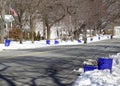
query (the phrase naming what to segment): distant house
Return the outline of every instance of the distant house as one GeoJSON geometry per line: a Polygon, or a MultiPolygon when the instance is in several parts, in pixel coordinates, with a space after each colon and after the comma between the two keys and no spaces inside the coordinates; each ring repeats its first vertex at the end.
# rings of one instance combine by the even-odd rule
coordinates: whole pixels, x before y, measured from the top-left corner
{"type": "Polygon", "coordinates": [[[14,22],[14,17],[11,15],[5,15],[6,28],[7,29],[13,27],[12,24],[13,20],[14,22]]]}
{"type": "MultiPolygon", "coordinates": [[[[11,15],[5,15],[5,21],[4,19],[5,23],[12,23],[14,21],[14,17],[11,15]]],[[[1,19],[1,14],[0,17],[1,19]]]]}
{"type": "Polygon", "coordinates": [[[120,26],[115,26],[114,29],[114,36],[116,36],[120,37],[120,26]]]}
{"type": "MultiPolygon", "coordinates": [[[[5,27],[3,32],[5,33],[4,36],[5,37],[6,36],[8,31],[10,30],[8,29],[12,27],[12,22],[14,21],[14,17],[11,15],[5,15],[4,22],[5,20],[5,27]]],[[[2,18],[0,14],[0,20],[2,18]]],[[[0,38],[1,36],[2,35],[4,34],[0,34],[0,38]]]]}
{"type": "MultiPolygon", "coordinates": [[[[11,28],[12,26],[12,22],[14,21],[14,17],[11,15],[5,15],[5,19],[4,17],[5,21],[4,19],[6,27],[5,29],[8,29],[9,27],[8,28],[9,24],[11,28]]],[[[1,19],[1,15],[0,17],[1,19]]]]}

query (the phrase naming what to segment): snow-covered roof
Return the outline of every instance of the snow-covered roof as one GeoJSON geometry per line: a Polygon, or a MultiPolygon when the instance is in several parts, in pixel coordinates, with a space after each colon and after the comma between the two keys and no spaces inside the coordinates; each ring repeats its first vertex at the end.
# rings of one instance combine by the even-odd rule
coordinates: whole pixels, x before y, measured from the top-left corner
{"type": "Polygon", "coordinates": [[[115,26],[114,29],[120,29],[120,26],[115,26]]]}
{"type": "MultiPolygon", "coordinates": [[[[13,22],[14,21],[14,17],[11,15],[5,15],[5,22],[13,22]]],[[[0,17],[1,19],[1,14],[0,17]]]]}

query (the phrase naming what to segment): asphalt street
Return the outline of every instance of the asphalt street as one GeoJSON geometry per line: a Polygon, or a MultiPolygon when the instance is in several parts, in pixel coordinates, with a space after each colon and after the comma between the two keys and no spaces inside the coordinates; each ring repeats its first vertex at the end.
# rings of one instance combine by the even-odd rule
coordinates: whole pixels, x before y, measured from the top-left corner
{"type": "Polygon", "coordinates": [[[14,50],[4,50],[0,52],[0,86],[72,86],[72,84],[74,81],[77,75],[73,70],[83,66],[83,61],[84,61],[89,58],[93,59],[97,59],[99,57],[107,57],[112,54],[116,54],[116,53],[120,52],[120,39],[109,39],[111,40],[106,40],[98,42],[94,42],[89,44],[75,45],[54,46],[49,47],[32,49],[14,50]]]}

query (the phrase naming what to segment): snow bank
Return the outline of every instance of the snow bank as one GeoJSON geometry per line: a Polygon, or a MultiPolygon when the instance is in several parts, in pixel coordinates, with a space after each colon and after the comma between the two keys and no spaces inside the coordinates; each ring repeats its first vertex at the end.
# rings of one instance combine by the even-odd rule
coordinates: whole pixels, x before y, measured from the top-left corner
{"type": "MultiPolygon", "coordinates": [[[[78,76],[73,85],[74,86],[87,86],[85,85],[90,86],[120,86],[120,53],[116,54],[118,55],[112,55],[109,57],[113,58],[112,73],[109,72],[111,71],[107,69],[105,70],[97,70],[97,69],[93,71],[88,71],[84,73],[83,73],[79,76],[78,76]]],[[[81,68],[80,67],[80,71],[78,70],[80,72],[81,72],[81,68]]]]}
{"type": "MultiPolygon", "coordinates": [[[[77,45],[75,44],[79,45],[77,44],[82,44],[85,42],[81,39],[80,38],[78,42],[78,40],[69,41],[71,40],[66,41],[62,41],[59,39],[58,38],[59,43],[57,44],[55,44],[55,40],[50,40],[50,44],[46,44],[46,40],[36,41],[34,42],[36,43],[31,43],[31,41],[22,42],[24,43],[22,44],[21,44],[18,42],[11,41],[10,44],[10,46],[5,46],[5,44],[0,44],[0,51],[4,50],[5,49],[26,49],[35,48],[46,47],[50,46],[65,45],[77,45]]],[[[109,39],[110,39],[110,36],[108,35],[99,35],[101,36],[92,37],[93,40],[92,41],[90,36],[89,38],[88,36],[87,41],[89,43],[102,40],[109,39]]]]}

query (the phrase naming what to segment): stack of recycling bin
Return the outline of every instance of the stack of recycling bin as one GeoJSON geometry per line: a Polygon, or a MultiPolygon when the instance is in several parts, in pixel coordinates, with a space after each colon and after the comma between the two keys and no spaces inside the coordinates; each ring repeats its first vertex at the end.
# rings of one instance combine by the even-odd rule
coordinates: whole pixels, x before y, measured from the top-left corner
{"type": "Polygon", "coordinates": [[[84,68],[84,72],[88,71],[92,71],[96,69],[100,70],[109,69],[111,74],[112,72],[112,68],[113,58],[103,57],[105,58],[100,57],[102,58],[98,58],[97,61],[97,65],[86,65],[85,63],[84,68]]]}

